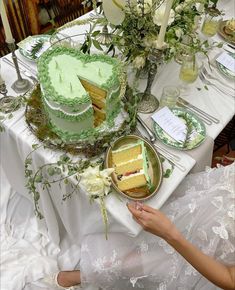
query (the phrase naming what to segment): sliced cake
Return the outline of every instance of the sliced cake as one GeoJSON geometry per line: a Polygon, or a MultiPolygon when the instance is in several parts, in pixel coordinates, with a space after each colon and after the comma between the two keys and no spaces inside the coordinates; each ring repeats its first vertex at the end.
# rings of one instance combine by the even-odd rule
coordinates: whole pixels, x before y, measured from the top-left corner
{"type": "Polygon", "coordinates": [[[96,127],[104,123],[108,126],[113,126],[114,119],[120,111],[121,105],[121,99],[125,91],[125,73],[122,65],[117,59],[104,55],[85,55],[76,49],[63,47],[56,47],[47,51],[39,58],[38,65],[38,72],[42,94],[42,98],[45,110],[47,114],[53,131],[65,141],[74,141],[92,136],[96,131],[96,127]]]}
{"type": "Polygon", "coordinates": [[[127,191],[140,188],[151,189],[151,180],[148,173],[148,167],[147,152],[143,141],[126,146],[124,146],[117,150],[112,151],[112,160],[115,172],[116,179],[116,183],[118,187],[121,191],[127,191]]]}

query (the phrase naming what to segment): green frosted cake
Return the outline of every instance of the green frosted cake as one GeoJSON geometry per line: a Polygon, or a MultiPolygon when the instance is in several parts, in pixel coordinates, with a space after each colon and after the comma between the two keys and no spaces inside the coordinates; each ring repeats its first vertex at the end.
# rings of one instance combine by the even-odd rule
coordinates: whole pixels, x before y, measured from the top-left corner
{"type": "Polygon", "coordinates": [[[117,59],[104,55],[86,55],[75,49],[63,47],[57,47],[47,51],[39,58],[38,65],[38,71],[44,107],[49,119],[52,130],[64,141],[74,141],[88,138],[93,136],[100,126],[113,127],[114,120],[120,111],[121,105],[121,99],[125,92],[125,73],[122,65],[117,59]]]}

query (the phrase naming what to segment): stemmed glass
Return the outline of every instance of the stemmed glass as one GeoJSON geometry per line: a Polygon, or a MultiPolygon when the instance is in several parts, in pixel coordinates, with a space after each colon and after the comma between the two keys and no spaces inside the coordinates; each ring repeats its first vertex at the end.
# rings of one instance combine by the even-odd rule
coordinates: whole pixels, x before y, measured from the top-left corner
{"type": "Polygon", "coordinates": [[[195,55],[187,54],[189,55],[186,55],[181,66],[180,71],[179,77],[182,82],[182,84],[180,88],[181,90],[181,92],[186,92],[188,88],[188,85],[196,81],[197,78],[199,73],[199,69],[197,64],[195,55]]]}

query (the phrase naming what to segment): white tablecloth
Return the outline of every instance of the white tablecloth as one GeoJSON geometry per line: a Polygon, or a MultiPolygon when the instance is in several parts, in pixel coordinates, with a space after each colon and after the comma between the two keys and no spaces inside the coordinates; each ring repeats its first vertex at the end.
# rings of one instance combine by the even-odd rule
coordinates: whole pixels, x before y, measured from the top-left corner
{"type": "MultiPolygon", "coordinates": [[[[235,100],[225,94],[220,94],[211,87],[207,90],[203,89],[203,85],[199,79],[191,86],[190,93],[185,98],[198,107],[219,119],[221,123],[210,126],[206,125],[207,133],[206,141],[200,147],[189,152],[180,152],[172,149],[168,149],[182,157],[180,163],[187,169],[183,172],[176,167],[169,179],[164,178],[158,194],[148,201],[146,203],[154,207],[159,208],[173,192],[189,171],[196,165],[195,170],[200,171],[204,169],[206,165],[210,165],[214,140],[234,115],[235,100]],[[200,91],[196,88],[202,88],[200,91]]],[[[65,232],[69,235],[71,239],[79,241],[84,233],[100,232],[104,231],[98,203],[90,204],[86,193],[82,190],[72,196],[72,198],[62,202],[62,197],[69,189],[69,185],[65,185],[60,189],[57,185],[53,185],[50,194],[39,188],[41,194],[40,203],[40,208],[45,218],[38,222],[45,224],[50,237],[58,245],[61,240],[61,231],[65,232]]],[[[0,135],[1,153],[1,165],[9,180],[13,188],[18,192],[31,200],[25,187],[24,166],[24,162],[27,155],[32,149],[31,145],[38,142],[29,130],[26,125],[24,117],[24,109],[21,109],[15,113],[13,118],[4,122],[6,131],[0,135]]],[[[111,193],[106,200],[106,204],[109,215],[109,230],[129,233],[131,235],[137,235],[141,229],[133,220],[126,207],[126,199],[122,198],[118,199],[111,193]]],[[[170,84],[178,83],[179,65],[172,61],[164,67],[152,86],[152,91],[159,100],[164,85],[170,84]]],[[[35,170],[42,164],[55,161],[62,152],[55,152],[48,149],[40,149],[32,155],[33,161],[33,166],[35,170]]],[[[5,81],[10,94],[15,94],[10,87],[12,83],[16,78],[14,69],[1,61],[1,75],[5,81]]],[[[221,1],[226,9],[227,16],[232,14],[231,9],[234,5],[233,0],[221,1]]],[[[18,57],[33,68],[37,69],[35,64],[23,58],[17,51],[18,57]]],[[[170,164],[163,163],[164,170],[170,164]]],[[[144,115],[143,118],[146,119],[150,116],[144,115]]]]}

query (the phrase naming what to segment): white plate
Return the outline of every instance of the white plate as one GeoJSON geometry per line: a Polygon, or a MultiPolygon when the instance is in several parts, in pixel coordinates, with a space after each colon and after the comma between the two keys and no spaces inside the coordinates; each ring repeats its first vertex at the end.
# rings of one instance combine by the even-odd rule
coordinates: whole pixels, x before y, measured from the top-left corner
{"type": "Polygon", "coordinates": [[[45,35],[47,34],[43,35],[38,35],[30,36],[25,39],[19,43],[18,42],[19,51],[21,54],[22,55],[29,60],[33,61],[37,61],[37,60],[44,51],[45,51],[51,46],[50,41],[51,35],[45,35]],[[38,49],[36,46],[38,43],[38,49]]]}

